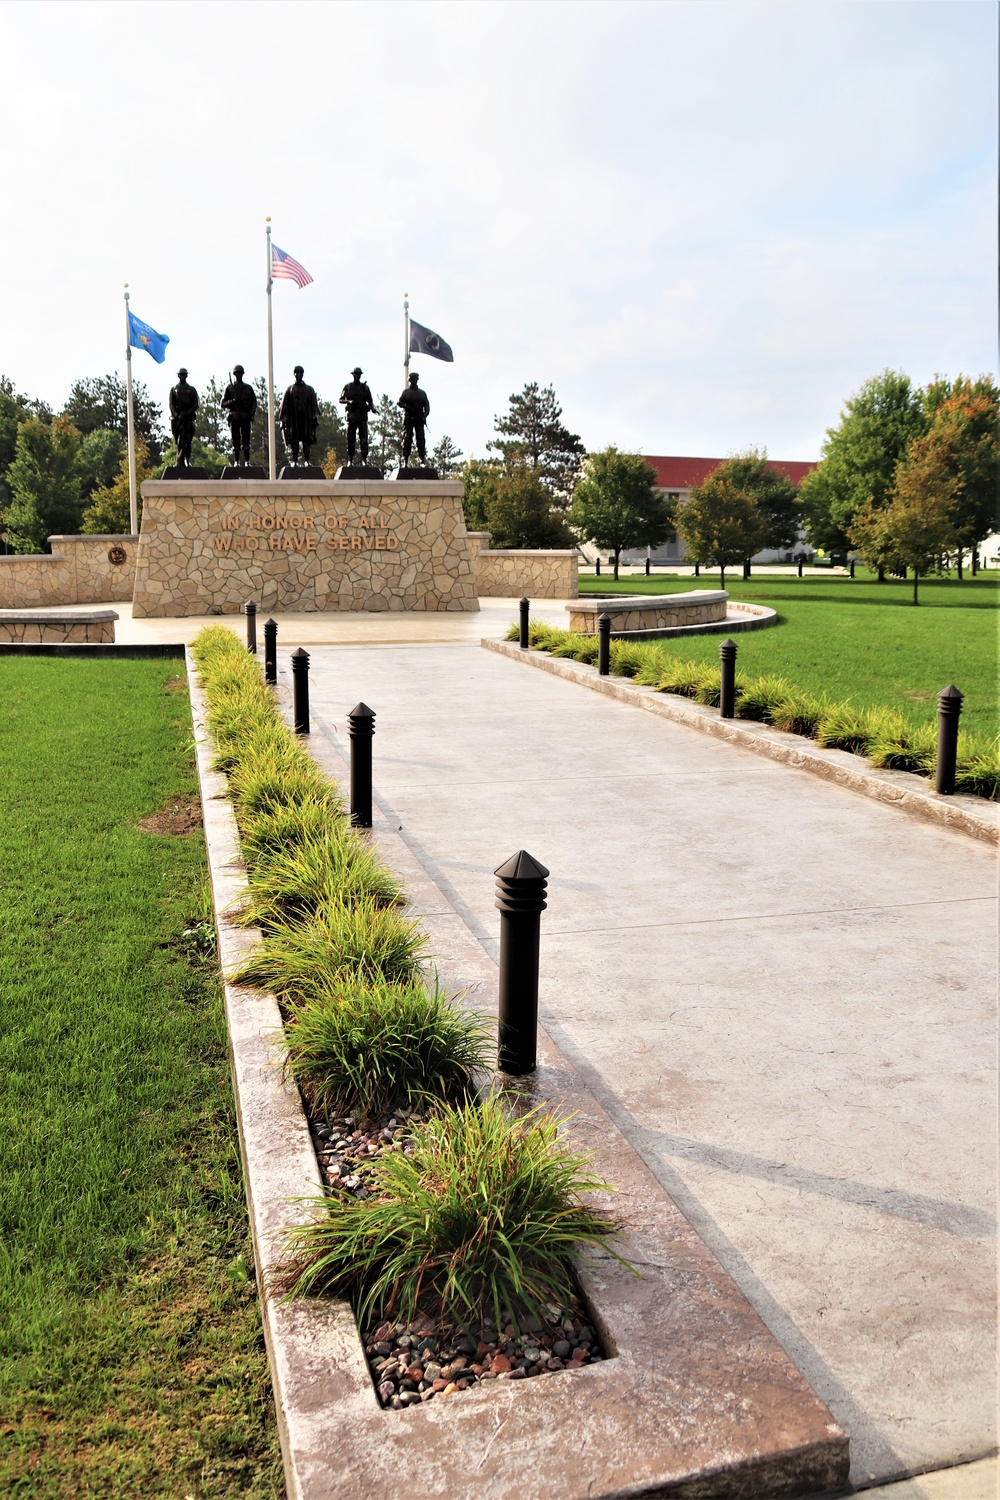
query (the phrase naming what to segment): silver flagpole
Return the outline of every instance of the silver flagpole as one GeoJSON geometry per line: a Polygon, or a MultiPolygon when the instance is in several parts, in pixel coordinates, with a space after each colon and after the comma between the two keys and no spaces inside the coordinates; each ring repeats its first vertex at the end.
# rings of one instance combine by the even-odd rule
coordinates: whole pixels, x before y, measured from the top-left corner
{"type": "Polygon", "coordinates": [[[131,351],[131,332],[129,318],[129,297],[128,286],[126,282],[124,296],[126,319],[126,362],[127,384],[127,439],[129,474],[130,529],[132,535],[137,535],[139,529],[138,520],[134,415],[131,351]]]}
{"type": "Polygon", "coordinates": [[[405,327],[404,378],[404,390],[408,384],[410,353],[410,326],[408,297],[408,293],[404,293],[404,323],[405,327]]]}
{"type": "Polygon", "coordinates": [[[273,336],[272,329],[272,261],[270,216],[266,219],[267,269],[266,293],[267,297],[267,349],[268,373],[267,400],[268,404],[267,423],[269,478],[272,482],[276,480],[276,466],[274,412],[273,336]]]}

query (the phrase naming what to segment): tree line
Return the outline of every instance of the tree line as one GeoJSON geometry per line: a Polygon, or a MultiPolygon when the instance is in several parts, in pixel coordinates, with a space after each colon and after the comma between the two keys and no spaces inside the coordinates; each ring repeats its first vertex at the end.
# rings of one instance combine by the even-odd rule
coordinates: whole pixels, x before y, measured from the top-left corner
{"type": "Polygon", "coordinates": [[[997,498],[1000,469],[1000,392],[988,377],[938,378],[918,390],[904,373],[887,370],[865,382],[846,403],[838,424],[827,431],[819,464],[799,486],[768,462],[766,450],[752,448],[724,459],[682,505],[673,504],[658,487],[656,472],[639,454],[620,452],[615,446],[588,455],[579,439],[566,428],[552,388],[530,384],[511,398],[508,414],[494,418],[496,438],[488,444],[486,460],[471,459],[464,467],[466,520],[471,529],[490,530],[498,547],[568,546],[585,540],[612,554],[616,578],[622,550],[660,546],[675,530],[683,538],[690,561],[727,570],[764,549],[789,550],[804,536],[819,550],[853,552],[880,574],[913,570],[915,601],[919,577],[956,562],[960,578],[966,552],[975,568],[978,550],[997,525],[997,498]]]}

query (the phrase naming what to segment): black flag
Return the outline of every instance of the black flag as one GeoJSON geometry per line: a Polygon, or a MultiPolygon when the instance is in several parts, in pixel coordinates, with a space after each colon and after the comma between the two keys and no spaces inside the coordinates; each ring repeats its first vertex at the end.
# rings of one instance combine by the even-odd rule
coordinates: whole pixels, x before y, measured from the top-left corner
{"type": "Polygon", "coordinates": [[[422,354],[448,362],[455,362],[451,347],[433,331],[410,319],[410,337],[409,352],[422,354]]]}

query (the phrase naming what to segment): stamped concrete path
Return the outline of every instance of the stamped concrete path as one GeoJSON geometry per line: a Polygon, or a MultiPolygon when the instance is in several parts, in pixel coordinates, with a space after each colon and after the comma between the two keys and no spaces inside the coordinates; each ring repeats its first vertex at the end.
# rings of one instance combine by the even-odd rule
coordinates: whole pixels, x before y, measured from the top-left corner
{"type": "Polygon", "coordinates": [[[462,643],[313,647],[313,726],[346,746],[346,710],[362,698],[376,710],[375,783],[384,809],[492,955],[497,953],[493,869],[522,846],[551,868],[549,908],[543,917],[541,991],[545,1025],[850,1434],[856,1486],[981,1458],[994,1450],[994,856],[989,846],[487,651],[462,643]]]}

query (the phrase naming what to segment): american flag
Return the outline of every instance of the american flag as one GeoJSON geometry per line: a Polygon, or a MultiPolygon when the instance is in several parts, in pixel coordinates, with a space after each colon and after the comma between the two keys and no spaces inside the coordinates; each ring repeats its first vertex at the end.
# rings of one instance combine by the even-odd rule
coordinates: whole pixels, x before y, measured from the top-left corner
{"type": "Polygon", "coordinates": [[[272,278],[283,278],[293,280],[300,289],[311,283],[313,279],[300,263],[272,242],[271,250],[272,270],[272,278]]]}

